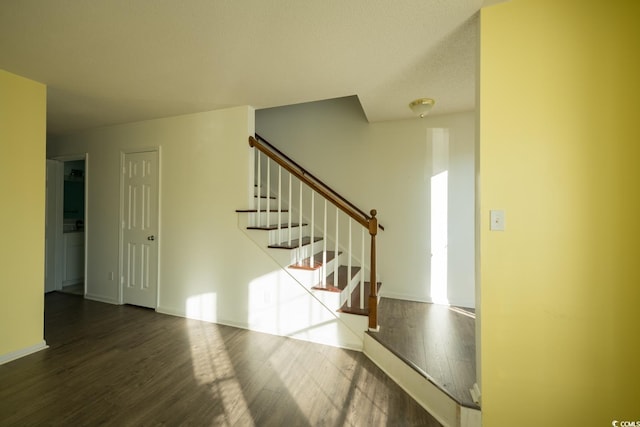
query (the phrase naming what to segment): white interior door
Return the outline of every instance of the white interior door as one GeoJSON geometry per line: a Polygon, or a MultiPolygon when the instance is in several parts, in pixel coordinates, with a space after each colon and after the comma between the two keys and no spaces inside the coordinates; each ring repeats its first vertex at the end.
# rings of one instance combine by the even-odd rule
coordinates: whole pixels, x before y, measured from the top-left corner
{"type": "Polygon", "coordinates": [[[159,163],[157,150],[144,152],[126,153],[123,156],[121,214],[122,212],[122,236],[121,245],[122,263],[121,280],[123,292],[123,303],[155,308],[157,304],[158,262],[158,192],[159,163]]]}

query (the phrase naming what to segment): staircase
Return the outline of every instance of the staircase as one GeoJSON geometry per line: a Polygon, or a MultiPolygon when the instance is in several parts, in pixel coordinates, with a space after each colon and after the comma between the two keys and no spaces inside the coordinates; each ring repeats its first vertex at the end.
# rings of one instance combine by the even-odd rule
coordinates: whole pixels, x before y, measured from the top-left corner
{"type": "Polygon", "coordinates": [[[308,290],[319,301],[358,334],[377,329],[377,313],[378,291],[381,285],[377,279],[375,265],[375,236],[379,227],[373,210],[370,215],[364,213],[259,136],[250,140],[250,145],[255,148],[255,190],[253,208],[237,210],[239,217],[239,227],[272,258],[301,286],[308,290]],[[376,287],[371,286],[371,277],[376,277],[376,287]]]}
{"type": "Polygon", "coordinates": [[[360,350],[445,426],[474,427],[481,425],[480,411],[460,405],[434,383],[411,367],[402,358],[375,340],[370,332],[378,331],[378,292],[381,286],[376,270],[376,234],[385,228],[378,224],[375,209],[368,214],[355,206],[258,135],[249,138],[249,145],[254,148],[254,169],[255,183],[252,208],[237,210],[239,228],[278,264],[278,275],[267,282],[266,287],[275,287],[285,277],[292,285],[281,292],[288,300],[285,310],[278,306],[276,318],[286,317],[286,322],[306,321],[307,325],[301,331],[325,329],[315,336],[304,338],[317,342],[360,350]],[[323,331],[348,338],[324,341],[323,331]],[[303,305],[304,319],[288,313],[303,305]],[[358,342],[348,340],[354,336],[358,342]]]}
{"type": "MultiPolygon", "coordinates": [[[[241,216],[239,224],[256,243],[265,249],[298,283],[311,291],[328,309],[341,313],[363,316],[361,331],[366,330],[369,310],[370,282],[365,280],[363,269],[356,264],[348,265],[347,254],[343,251],[325,250],[326,241],[323,237],[315,235],[312,244],[309,224],[285,223],[278,228],[277,224],[253,225],[260,222],[254,218],[258,215],[265,215],[267,211],[247,210],[236,210],[241,216]]],[[[382,283],[378,282],[378,291],[382,283]]]]}

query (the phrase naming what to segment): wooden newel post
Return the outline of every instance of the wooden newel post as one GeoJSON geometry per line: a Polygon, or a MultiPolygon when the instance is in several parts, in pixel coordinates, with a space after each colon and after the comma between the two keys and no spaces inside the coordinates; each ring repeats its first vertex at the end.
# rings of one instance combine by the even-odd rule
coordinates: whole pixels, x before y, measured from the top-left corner
{"type": "Polygon", "coordinates": [[[371,246],[370,277],[369,313],[369,330],[378,330],[377,309],[378,302],[376,268],[376,237],[378,229],[378,224],[376,216],[377,212],[374,208],[370,211],[371,217],[369,221],[369,233],[371,237],[371,246]]]}

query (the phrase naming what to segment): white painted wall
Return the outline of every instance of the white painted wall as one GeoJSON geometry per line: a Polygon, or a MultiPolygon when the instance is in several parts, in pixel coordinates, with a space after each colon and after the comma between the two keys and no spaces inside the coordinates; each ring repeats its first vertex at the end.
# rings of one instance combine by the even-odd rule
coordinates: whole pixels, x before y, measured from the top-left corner
{"type": "Polygon", "coordinates": [[[475,127],[475,112],[428,117],[424,119],[368,123],[356,97],[345,98],[256,111],[256,131],[363,210],[377,209],[379,221],[387,229],[379,234],[379,275],[383,283],[382,296],[422,301],[431,301],[430,275],[430,180],[432,173],[431,146],[427,136],[430,128],[447,128],[449,132],[449,192],[448,299],[452,305],[475,307],[474,262],[475,127]]]}
{"type": "Polygon", "coordinates": [[[252,202],[253,172],[248,137],[254,130],[254,111],[248,106],[88,130],[75,135],[53,138],[48,142],[47,155],[53,157],[89,152],[88,179],[88,207],[86,221],[87,245],[87,297],[116,304],[121,300],[118,281],[109,279],[111,271],[117,277],[119,269],[119,217],[120,151],[156,146],[160,148],[160,223],[159,244],[160,254],[158,311],[345,347],[362,348],[361,332],[351,330],[281,270],[277,264],[239,229],[236,209],[249,208],[252,202]]]}

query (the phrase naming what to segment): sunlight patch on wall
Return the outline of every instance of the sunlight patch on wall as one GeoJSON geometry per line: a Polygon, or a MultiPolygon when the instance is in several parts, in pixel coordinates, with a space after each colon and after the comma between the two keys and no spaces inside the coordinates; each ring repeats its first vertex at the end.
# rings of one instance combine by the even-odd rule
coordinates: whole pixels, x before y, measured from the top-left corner
{"type": "Polygon", "coordinates": [[[449,130],[442,128],[429,129],[428,136],[431,143],[432,165],[430,207],[431,205],[430,228],[431,258],[431,298],[434,303],[449,305],[448,294],[448,187],[449,151],[449,130]]]}
{"type": "Polygon", "coordinates": [[[210,292],[196,295],[188,298],[186,304],[186,317],[188,318],[201,320],[215,323],[217,320],[217,294],[210,292]]]}
{"type": "Polygon", "coordinates": [[[314,296],[291,276],[283,270],[277,270],[254,279],[249,284],[248,329],[336,346],[360,347],[359,342],[354,340],[355,335],[351,335],[334,313],[339,306],[339,301],[333,301],[329,299],[339,295],[327,292],[314,296]]]}
{"type": "Polygon", "coordinates": [[[295,283],[294,279],[283,271],[279,270],[271,272],[251,281],[249,287],[249,328],[257,330],[267,330],[280,335],[290,336],[297,334],[314,325],[330,320],[325,314],[326,310],[319,310],[310,294],[301,286],[295,283]]]}

